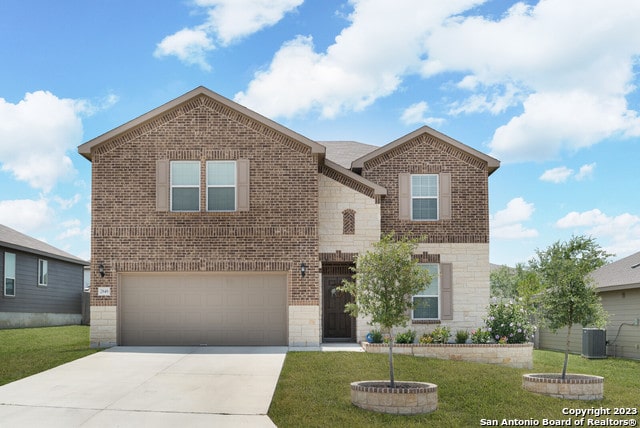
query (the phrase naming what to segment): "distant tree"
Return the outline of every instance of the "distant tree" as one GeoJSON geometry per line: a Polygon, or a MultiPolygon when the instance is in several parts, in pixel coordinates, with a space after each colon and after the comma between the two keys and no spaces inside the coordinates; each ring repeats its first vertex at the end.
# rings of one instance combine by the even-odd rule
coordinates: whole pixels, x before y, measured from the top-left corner
{"type": "Polygon", "coordinates": [[[501,298],[513,298],[517,297],[515,270],[507,266],[504,265],[490,272],[490,292],[492,297],[501,298]]]}
{"type": "Polygon", "coordinates": [[[520,299],[530,314],[534,315],[536,311],[536,295],[542,291],[542,285],[536,272],[522,263],[518,263],[514,269],[506,266],[502,266],[490,273],[490,282],[491,296],[500,299],[520,299]]]}
{"type": "Polygon", "coordinates": [[[569,353],[571,329],[574,324],[579,323],[583,326],[592,325],[599,327],[604,326],[607,317],[595,289],[590,273],[605,264],[612,255],[604,252],[592,237],[574,236],[567,242],[557,242],[553,244],[544,251],[536,250],[537,257],[530,261],[531,268],[537,272],[545,289],[540,296],[540,314],[545,324],[554,332],[563,327],[568,327],[567,331],[565,355],[561,379],[565,379],[569,353]]]}
{"type": "Polygon", "coordinates": [[[389,355],[390,385],[393,389],[395,385],[393,358],[393,327],[406,326],[413,303],[412,296],[424,289],[431,280],[429,272],[418,265],[418,260],[411,258],[417,246],[417,241],[405,238],[397,239],[390,233],[382,237],[380,241],[373,244],[373,248],[357,257],[353,281],[344,281],[340,290],[349,293],[354,296],[354,302],[346,305],[345,311],[355,317],[361,314],[371,317],[371,323],[379,325],[382,330],[389,335],[389,355]]]}

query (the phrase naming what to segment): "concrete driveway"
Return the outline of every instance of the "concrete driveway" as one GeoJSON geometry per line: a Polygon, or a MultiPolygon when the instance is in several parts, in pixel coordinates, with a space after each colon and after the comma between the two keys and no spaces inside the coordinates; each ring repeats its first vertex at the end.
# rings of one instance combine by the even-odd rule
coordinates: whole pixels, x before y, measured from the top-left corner
{"type": "Polygon", "coordinates": [[[216,427],[275,427],[272,421],[266,416],[287,351],[287,347],[115,347],[0,387],[0,426],[5,427],[216,427]]]}

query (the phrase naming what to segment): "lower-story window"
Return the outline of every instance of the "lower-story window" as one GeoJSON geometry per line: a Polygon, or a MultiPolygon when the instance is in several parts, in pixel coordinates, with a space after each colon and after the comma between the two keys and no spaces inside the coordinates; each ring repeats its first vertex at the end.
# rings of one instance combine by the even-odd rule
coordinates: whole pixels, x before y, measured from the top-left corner
{"type": "Polygon", "coordinates": [[[38,264],[38,285],[41,286],[47,286],[48,284],[48,264],[47,260],[39,259],[38,264]]]}
{"type": "Polygon", "coordinates": [[[16,255],[12,253],[5,252],[4,259],[4,296],[15,297],[16,291],[15,277],[16,265],[16,255]]]}
{"type": "Polygon", "coordinates": [[[421,267],[428,270],[431,276],[431,282],[425,286],[421,292],[413,296],[414,308],[412,312],[412,320],[437,320],[440,316],[440,279],[439,264],[420,264],[421,267]]]}

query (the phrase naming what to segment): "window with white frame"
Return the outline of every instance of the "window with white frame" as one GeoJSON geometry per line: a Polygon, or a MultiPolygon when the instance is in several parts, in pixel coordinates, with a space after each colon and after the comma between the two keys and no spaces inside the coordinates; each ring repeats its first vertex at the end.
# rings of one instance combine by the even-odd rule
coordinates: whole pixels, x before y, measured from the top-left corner
{"type": "Polygon", "coordinates": [[[47,260],[39,259],[38,264],[38,285],[41,286],[47,286],[48,284],[48,264],[47,260]]]}
{"type": "Polygon", "coordinates": [[[172,161],[170,165],[171,204],[171,211],[200,211],[200,161],[172,161]]]}
{"type": "Polygon", "coordinates": [[[422,174],[411,176],[411,220],[438,220],[438,190],[439,186],[437,174],[422,174]]]}
{"type": "Polygon", "coordinates": [[[440,313],[440,279],[439,264],[420,264],[421,267],[429,271],[431,278],[431,282],[419,293],[413,296],[414,308],[412,312],[412,319],[417,320],[435,320],[439,319],[440,313]]]}
{"type": "Polygon", "coordinates": [[[12,253],[5,252],[4,257],[4,296],[15,297],[16,293],[16,283],[15,279],[16,267],[16,255],[12,253]]]}
{"type": "Polygon", "coordinates": [[[206,165],[207,169],[206,179],[207,193],[207,211],[236,211],[236,161],[207,161],[206,165]]]}

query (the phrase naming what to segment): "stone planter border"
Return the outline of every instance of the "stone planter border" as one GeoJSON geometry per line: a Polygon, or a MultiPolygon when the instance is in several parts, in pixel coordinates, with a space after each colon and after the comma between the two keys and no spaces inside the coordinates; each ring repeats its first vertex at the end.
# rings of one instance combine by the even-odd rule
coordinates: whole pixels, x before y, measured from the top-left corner
{"type": "Polygon", "coordinates": [[[423,382],[400,382],[396,381],[396,388],[391,388],[384,386],[388,384],[389,380],[378,380],[376,381],[363,381],[351,383],[351,402],[356,406],[364,409],[381,413],[410,415],[415,414],[421,414],[433,412],[437,409],[438,402],[437,393],[437,385],[423,382]]]}
{"type": "MultiPolygon", "coordinates": [[[[454,360],[501,365],[509,367],[533,369],[533,343],[523,344],[393,344],[394,354],[404,354],[416,356],[449,360],[454,360]]],[[[375,353],[388,353],[388,344],[374,344],[363,342],[362,346],[366,352],[375,353]]]]}
{"type": "Polygon", "coordinates": [[[599,400],[603,399],[604,385],[604,378],[599,376],[579,374],[567,374],[565,380],[561,379],[561,374],[549,373],[523,374],[523,388],[528,391],[539,394],[546,395],[558,398],[581,400],[599,400]]]}

